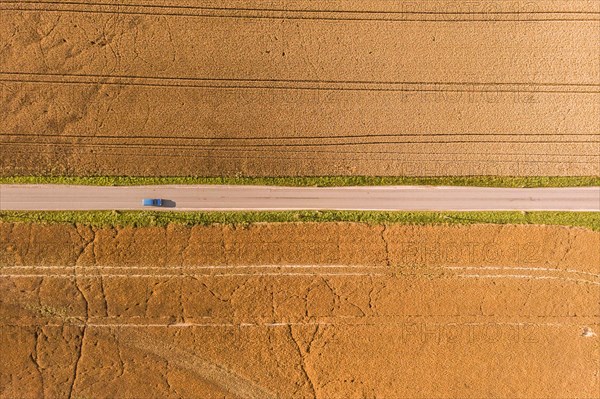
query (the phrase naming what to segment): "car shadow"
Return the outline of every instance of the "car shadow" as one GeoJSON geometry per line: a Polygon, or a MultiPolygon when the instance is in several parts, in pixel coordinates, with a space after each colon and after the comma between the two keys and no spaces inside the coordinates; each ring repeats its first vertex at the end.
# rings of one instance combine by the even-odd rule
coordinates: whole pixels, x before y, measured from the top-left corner
{"type": "Polygon", "coordinates": [[[162,207],[165,208],[175,208],[176,206],[176,202],[172,200],[167,200],[163,199],[162,202],[162,207]]]}

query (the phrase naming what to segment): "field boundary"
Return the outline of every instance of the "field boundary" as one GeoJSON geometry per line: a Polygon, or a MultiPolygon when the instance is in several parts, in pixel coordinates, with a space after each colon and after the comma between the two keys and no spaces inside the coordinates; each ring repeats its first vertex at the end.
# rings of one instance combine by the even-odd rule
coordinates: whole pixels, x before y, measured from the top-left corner
{"type": "Polygon", "coordinates": [[[63,176],[10,176],[0,178],[0,184],[51,184],[101,186],[130,186],[175,184],[180,185],[249,185],[303,187],[337,187],[360,186],[390,186],[413,185],[490,187],[519,188],[557,187],[581,187],[600,186],[600,176],[556,176],[534,177],[474,176],[455,177],[451,176],[431,177],[368,176],[278,177],[138,177],[116,176],[93,176],[85,177],[63,176]]]}
{"type": "Polygon", "coordinates": [[[513,211],[483,212],[446,212],[362,211],[241,211],[219,212],[180,212],[134,211],[0,211],[0,222],[12,223],[17,222],[49,224],[77,224],[98,227],[131,227],[166,226],[173,223],[187,226],[220,224],[239,225],[248,225],[258,223],[325,223],[346,222],[370,224],[442,225],[502,224],[524,224],[581,227],[600,232],[600,212],[558,212],[546,211],[524,212],[513,211]]]}

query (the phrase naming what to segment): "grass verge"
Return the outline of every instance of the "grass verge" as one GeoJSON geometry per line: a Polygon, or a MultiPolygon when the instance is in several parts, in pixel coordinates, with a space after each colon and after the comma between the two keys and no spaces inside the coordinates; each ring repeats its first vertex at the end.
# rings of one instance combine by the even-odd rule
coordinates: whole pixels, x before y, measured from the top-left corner
{"type": "Polygon", "coordinates": [[[243,225],[255,223],[310,222],[354,222],[372,224],[387,224],[436,225],[503,224],[528,224],[574,226],[600,231],[600,213],[594,212],[424,212],[377,212],[355,211],[291,211],[269,212],[167,212],[145,211],[43,211],[26,212],[16,211],[2,211],[0,215],[0,222],[64,223],[89,225],[99,227],[126,226],[142,227],[147,226],[165,226],[171,223],[190,225],[230,224],[243,225]]]}
{"type": "Polygon", "coordinates": [[[116,176],[94,177],[70,177],[17,176],[13,177],[0,177],[0,184],[58,184],[108,186],[159,185],[168,184],[203,184],[216,185],[220,184],[239,185],[254,185],[312,187],[372,186],[399,185],[473,186],[484,187],[565,187],[600,186],[600,177],[510,177],[488,176],[444,177],[380,177],[358,176],[304,177],[120,177],[116,176]]]}

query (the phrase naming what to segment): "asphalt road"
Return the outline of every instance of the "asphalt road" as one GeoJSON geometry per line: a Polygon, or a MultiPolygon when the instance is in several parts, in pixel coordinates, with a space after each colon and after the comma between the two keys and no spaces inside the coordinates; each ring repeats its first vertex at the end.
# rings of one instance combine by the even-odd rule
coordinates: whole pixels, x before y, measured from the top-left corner
{"type": "Polygon", "coordinates": [[[52,185],[0,185],[0,210],[129,210],[150,209],[142,206],[142,198],[161,198],[167,201],[166,207],[154,209],[169,210],[389,210],[402,210],[406,211],[423,210],[448,211],[518,210],[529,211],[537,210],[600,211],[600,187],[570,188],[537,188],[531,189],[459,187],[396,186],[378,187],[306,188],[251,186],[157,186],[107,187],[52,185]]]}

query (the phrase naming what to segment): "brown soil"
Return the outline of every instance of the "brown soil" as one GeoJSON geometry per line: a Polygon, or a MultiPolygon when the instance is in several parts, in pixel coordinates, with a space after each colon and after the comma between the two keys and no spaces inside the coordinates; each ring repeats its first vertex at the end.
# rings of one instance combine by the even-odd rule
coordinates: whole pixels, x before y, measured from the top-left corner
{"type": "Polygon", "coordinates": [[[372,226],[348,223],[324,224],[259,224],[244,228],[231,226],[93,229],[85,226],[13,224],[0,224],[0,320],[2,355],[0,382],[1,398],[58,397],[89,398],[241,397],[396,398],[590,398],[599,396],[600,233],[577,228],[532,226],[372,226]]]}
{"type": "Polygon", "coordinates": [[[302,1],[185,0],[121,1],[100,0],[94,3],[58,1],[4,2],[0,9],[0,174],[160,175],[600,175],[598,145],[600,138],[600,60],[597,55],[599,3],[579,1],[493,2],[302,1]]]}

